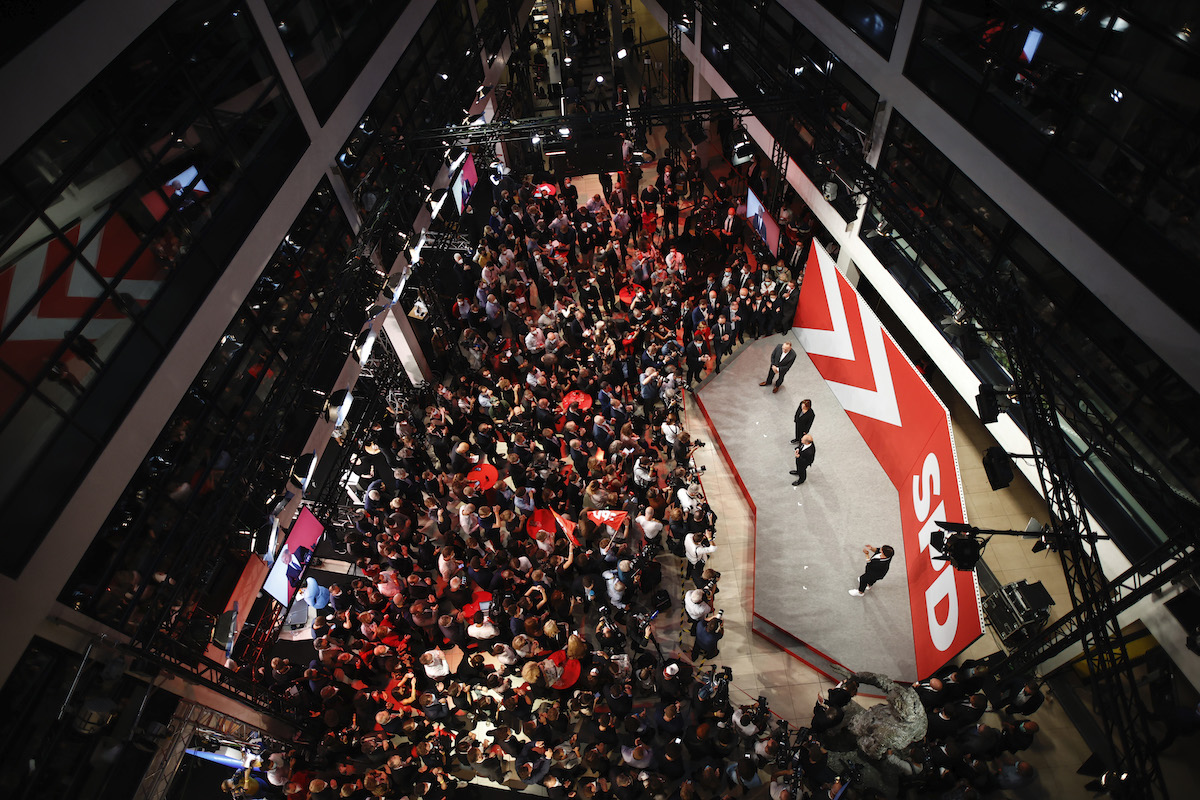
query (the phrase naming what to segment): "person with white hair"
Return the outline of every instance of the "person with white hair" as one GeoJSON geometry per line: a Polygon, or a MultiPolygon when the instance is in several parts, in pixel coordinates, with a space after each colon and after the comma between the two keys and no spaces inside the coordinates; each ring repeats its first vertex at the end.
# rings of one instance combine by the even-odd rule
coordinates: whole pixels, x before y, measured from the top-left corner
{"type": "Polygon", "coordinates": [[[700,589],[693,589],[685,593],[684,598],[685,611],[691,623],[693,634],[697,624],[704,620],[713,610],[704,592],[700,589]]]}

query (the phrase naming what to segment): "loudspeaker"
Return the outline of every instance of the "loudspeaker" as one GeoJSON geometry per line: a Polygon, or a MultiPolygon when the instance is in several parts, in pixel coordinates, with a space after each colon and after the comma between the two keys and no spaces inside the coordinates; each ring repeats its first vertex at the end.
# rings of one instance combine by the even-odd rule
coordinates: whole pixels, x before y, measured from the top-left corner
{"type": "Polygon", "coordinates": [[[997,422],[1000,411],[998,396],[993,386],[988,384],[980,384],[980,392],[976,397],[976,402],[979,418],[983,423],[988,424],[997,422]]]}
{"type": "Polygon", "coordinates": [[[999,490],[1008,487],[1014,479],[1014,475],[1009,457],[1003,447],[992,447],[985,451],[982,461],[989,484],[993,490],[999,490]]]}

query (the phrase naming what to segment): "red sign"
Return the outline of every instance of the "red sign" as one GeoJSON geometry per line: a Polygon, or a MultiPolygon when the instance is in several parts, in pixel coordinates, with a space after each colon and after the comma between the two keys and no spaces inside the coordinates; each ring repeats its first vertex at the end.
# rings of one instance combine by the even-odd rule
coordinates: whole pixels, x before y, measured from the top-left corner
{"type": "Polygon", "coordinates": [[[937,529],[935,521],[962,522],[966,520],[948,411],[823,249],[813,243],[800,294],[796,331],[799,341],[896,488],[899,497],[918,675],[924,679],[982,635],[982,619],[974,573],[955,571],[930,544],[930,534],[937,529]]]}

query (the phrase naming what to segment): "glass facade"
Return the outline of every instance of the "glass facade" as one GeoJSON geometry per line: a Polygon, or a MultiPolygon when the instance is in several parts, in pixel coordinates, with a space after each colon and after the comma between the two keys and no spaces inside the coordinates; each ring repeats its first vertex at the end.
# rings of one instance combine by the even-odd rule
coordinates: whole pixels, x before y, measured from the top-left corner
{"type": "Polygon", "coordinates": [[[463,108],[471,104],[470,97],[483,78],[483,66],[478,56],[473,56],[454,74],[445,79],[432,66],[450,53],[466,52],[472,47],[472,31],[466,7],[460,2],[438,3],[424,22],[418,34],[397,63],[338,155],[337,162],[341,173],[352,192],[360,216],[367,225],[386,204],[396,228],[408,229],[420,208],[424,197],[410,189],[414,183],[429,185],[442,165],[438,158],[424,158],[402,140],[405,131],[433,128],[463,121],[463,108]],[[393,186],[402,187],[403,191],[389,192],[393,186]]]}
{"type": "Polygon", "coordinates": [[[78,481],[308,145],[307,140],[242,2],[201,2],[175,6],[111,64],[0,169],[0,447],[6,456],[0,471],[0,503],[8,523],[21,530],[1,570],[10,576],[19,573],[78,481]]]}
{"type": "Polygon", "coordinates": [[[890,55],[895,37],[896,29],[903,6],[903,0],[818,0],[869,45],[886,57],[890,55]]]}
{"type": "MultiPolygon", "coordinates": [[[[1200,440],[1200,426],[1192,410],[1200,406],[1200,397],[1131,332],[1077,280],[1004,213],[899,114],[894,111],[879,166],[885,189],[870,203],[861,234],[871,250],[936,324],[962,307],[972,285],[1011,273],[1019,290],[1019,302],[1030,308],[1042,350],[1040,370],[1053,385],[1062,421],[1090,475],[1085,484],[1106,491],[1109,509],[1120,509],[1138,522],[1137,531],[1110,518],[1105,526],[1129,553],[1166,534],[1161,521],[1194,516],[1200,489],[1200,460],[1193,445],[1200,440]]],[[[945,325],[948,339],[960,349],[985,383],[1008,383],[1003,351],[985,332],[979,341],[954,335],[956,329],[945,325]]],[[[1107,504],[1091,496],[1094,512],[1107,504]]]]}
{"type": "MultiPolygon", "coordinates": [[[[312,395],[330,390],[350,346],[350,338],[362,327],[370,284],[349,268],[355,240],[327,179],[322,179],[222,336],[62,593],[61,600],[112,626],[131,630],[152,617],[160,599],[171,593],[151,576],[161,573],[189,589],[193,603],[217,615],[223,608],[206,609],[210,591],[236,578],[284,485],[323,404],[312,395]]],[[[212,601],[223,606],[228,593],[217,592],[212,601]]]]}
{"type": "Polygon", "coordinates": [[[409,0],[358,0],[352,3],[341,0],[268,0],[267,6],[318,119],[323,123],[329,118],[383,38],[409,4],[409,0]]]}
{"type": "Polygon", "coordinates": [[[1076,4],[1038,0],[926,0],[906,68],[906,75],[963,124],[1190,323],[1200,326],[1200,310],[1175,288],[1188,280],[1200,261],[1200,131],[1196,124],[1200,95],[1194,88],[1200,57],[1192,27],[1200,18],[1200,2],[1145,3],[1115,2],[1076,4]]]}
{"type": "Polygon", "coordinates": [[[862,175],[863,150],[880,96],[777,2],[763,3],[735,14],[713,2],[703,3],[703,31],[701,46],[704,55],[744,100],[764,95],[796,97],[798,111],[790,116],[771,113],[755,115],[783,145],[788,154],[818,187],[831,182],[839,187],[832,203],[846,221],[854,219],[858,208],[850,188],[857,186],[862,175]]]}

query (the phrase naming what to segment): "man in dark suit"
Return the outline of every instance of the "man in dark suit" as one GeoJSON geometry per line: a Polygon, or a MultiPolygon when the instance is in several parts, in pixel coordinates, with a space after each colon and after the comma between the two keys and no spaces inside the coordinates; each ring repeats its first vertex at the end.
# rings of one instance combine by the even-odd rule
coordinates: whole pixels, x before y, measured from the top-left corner
{"type": "Polygon", "coordinates": [[[807,475],[807,469],[812,466],[815,459],[815,446],[812,435],[805,435],[802,439],[800,445],[795,451],[796,469],[790,473],[797,476],[791,485],[797,486],[805,482],[807,475]]]}
{"type": "Polygon", "coordinates": [[[794,444],[799,444],[804,436],[809,432],[815,418],[810,399],[803,399],[797,409],[794,415],[795,431],[795,436],[790,442],[794,444]]]}
{"type": "Polygon", "coordinates": [[[885,545],[881,548],[868,545],[862,550],[868,558],[866,567],[860,579],[858,588],[849,590],[849,594],[856,597],[862,597],[872,585],[885,576],[890,568],[890,562],[894,554],[894,550],[890,545],[885,545]]]}
{"type": "Polygon", "coordinates": [[[720,374],[721,359],[730,353],[735,344],[736,333],[733,325],[729,323],[725,314],[721,314],[718,318],[713,335],[713,347],[715,354],[715,373],[720,374]]]}
{"type": "Polygon", "coordinates": [[[704,363],[709,357],[705,354],[701,340],[694,338],[685,349],[685,356],[687,367],[686,383],[689,391],[693,382],[701,380],[704,369],[704,363]]]}
{"type": "Polygon", "coordinates": [[[735,208],[729,208],[725,217],[722,221],[719,231],[720,238],[728,253],[733,253],[735,246],[741,242],[743,220],[737,215],[735,208]]]}
{"type": "Polygon", "coordinates": [[[775,384],[772,393],[778,393],[787,372],[795,362],[796,355],[790,342],[784,342],[775,347],[771,356],[769,371],[765,380],[760,382],[759,386],[766,386],[774,380],[775,384]]]}

